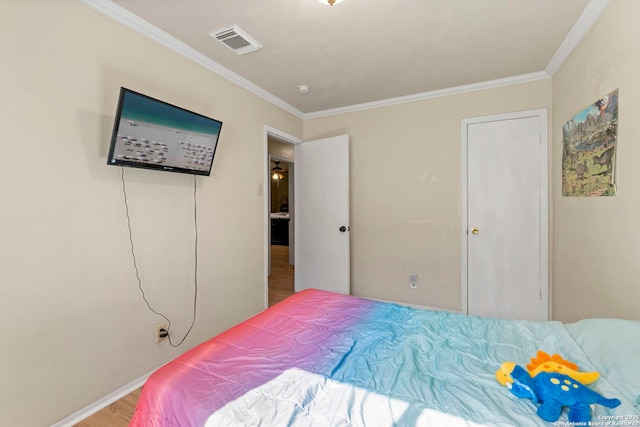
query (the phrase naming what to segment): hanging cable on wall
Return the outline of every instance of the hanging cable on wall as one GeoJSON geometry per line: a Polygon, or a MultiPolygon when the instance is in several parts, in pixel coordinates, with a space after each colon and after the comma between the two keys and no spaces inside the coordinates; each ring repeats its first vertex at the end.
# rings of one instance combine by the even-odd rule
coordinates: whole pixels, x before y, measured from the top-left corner
{"type": "Polygon", "coordinates": [[[171,326],[171,322],[168,317],[163,314],[152,307],[147,298],[143,288],[136,257],[135,252],[132,229],[126,190],[125,173],[124,167],[121,167],[121,176],[125,210],[132,258],[136,279],[138,284],[138,288],[146,305],[150,311],[164,319],[167,323],[167,327],[166,331],[168,340],[172,347],[178,347],[183,343],[191,331],[195,323],[197,310],[198,282],[198,235],[197,212],[197,194],[196,175],[193,175],[193,187],[194,209],[193,214],[195,235],[194,244],[194,289],[193,312],[193,316],[191,324],[184,336],[177,344],[173,343],[170,332],[171,326]]]}

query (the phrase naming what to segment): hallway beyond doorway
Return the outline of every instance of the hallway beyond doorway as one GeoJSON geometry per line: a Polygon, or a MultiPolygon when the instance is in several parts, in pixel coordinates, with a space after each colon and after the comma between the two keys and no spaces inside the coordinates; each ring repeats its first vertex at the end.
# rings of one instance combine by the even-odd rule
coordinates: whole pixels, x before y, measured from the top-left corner
{"type": "Polygon", "coordinates": [[[294,266],[289,264],[289,246],[279,245],[271,245],[271,274],[268,279],[268,296],[269,306],[276,304],[294,293],[294,266]]]}

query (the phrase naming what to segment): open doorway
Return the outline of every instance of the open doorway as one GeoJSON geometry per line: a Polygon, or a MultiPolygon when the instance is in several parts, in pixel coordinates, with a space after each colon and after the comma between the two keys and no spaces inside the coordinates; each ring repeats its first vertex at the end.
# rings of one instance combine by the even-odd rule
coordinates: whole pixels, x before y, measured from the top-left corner
{"type": "MultiPolygon", "coordinates": [[[[270,261],[268,281],[268,288],[269,306],[276,304],[294,293],[294,251],[293,226],[294,216],[293,207],[293,164],[270,152],[270,166],[269,173],[270,179],[269,194],[270,246],[270,261]]],[[[270,141],[270,147],[275,143],[279,141],[270,141]]]]}
{"type": "Polygon", "coordinates": [[[299,141],[292,137],[271,128],[265,128],[265,170],[265,206],[266,228],[267,232],[265,238],[266,260],[266,306],[274,305],[294,293],[295,285],[295,238],[294,234],[295,226],[295,193],[294,189],[295,181],[295,165],[296,145],[299,141]]]}
{"type": "MultiPolygon", "coordinates": [[[[288,206],[290,213],[290,242],[295,242],[295,248],[289,247],[295,269],[294,276],[294,291],[299,291],[309,288],[314,288],[346,294],[350,294],[350,278],[349,149],[349,136],[345,134],[306,142],[265,125],[264,138],[264,156],[263,183],[258,190],[261,197],[271,186],[271,157],[277,157],[281,160],[295,162],[295,174],[289,173],[289,183],[296,187],[289,192],[288,206]],[[289,151],[288,156],[281,153],[269,153],[269,140],[275,140],[281,143],[280,147],[289,151]],[[331,173],[326,173],[329,164],[331,173]],[[295,193],[295,202],[291,197],[295,193]]],[[[271,259],[270,196],[266,193],[263,198],[264,204],[264,281],[265,308],[269,305],[269,295],[268,288],[271,259]]]]}

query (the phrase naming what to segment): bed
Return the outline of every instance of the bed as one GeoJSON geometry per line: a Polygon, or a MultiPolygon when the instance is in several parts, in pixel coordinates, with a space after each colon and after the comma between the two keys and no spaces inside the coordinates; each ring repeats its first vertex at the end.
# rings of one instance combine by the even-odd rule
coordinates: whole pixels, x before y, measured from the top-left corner
{"type": "MultiPolygon", "coordinates": [[[[579,365],[581,371],[594,370],[601,373],[600,379],[589,387],[608,397],[617,397],[623,403],[614,410],[595,404],[591,419],[602,424],[640,426],[640,322],[614,319],[590,319],[567,325],[553,321],[540,323],[469,316],[455,313],[425,310],[312,289],[298,293],[189,351],[154,372],[145,384],[130,425],[134,427],[311,426],[523,426],[554,425],[538,418],[531,400],[514,398],[496,379],[495,372],[505,360],[525,365],[541,349],[550,354],[557,353],[579,365]]],[[[568,420],[564,412],[559,421],[568,420]]]]}

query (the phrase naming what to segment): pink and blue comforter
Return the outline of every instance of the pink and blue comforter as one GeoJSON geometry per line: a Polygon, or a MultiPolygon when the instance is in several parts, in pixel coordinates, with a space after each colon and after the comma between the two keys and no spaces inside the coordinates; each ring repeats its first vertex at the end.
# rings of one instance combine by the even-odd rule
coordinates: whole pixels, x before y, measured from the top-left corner
{"type": "Polygon", "coordinates": [[[640,344],[629,344],[633,337],[640,338],[640,322],[606,319],[596,319],[566,326],[559,322],[532,322],[483,318],[452,313],[417,309],[316,290],[307,290],[297,294],[193,349],[156,371],[144,386],[131,426],[135,427],[310,426],[549,426],[536,415],[533,403],[514,397],[496,381],[494,374],[503,361],[512,361],[524,365],[541,349],[550,354],[557,353],[579,365],[582,370],[598,370],[603,375],[592,388],[608,397],[618,397],[623,403],[615,410],[596,406],[593,421],[625,416],[631,419],[640,414],[640,344]],[[628,337],[625,346],[602,351],[601,339],[615,340],[618,333],[628,337]],[[594,355],[587,354],[583,347],[589,348],[594,355]]]}

